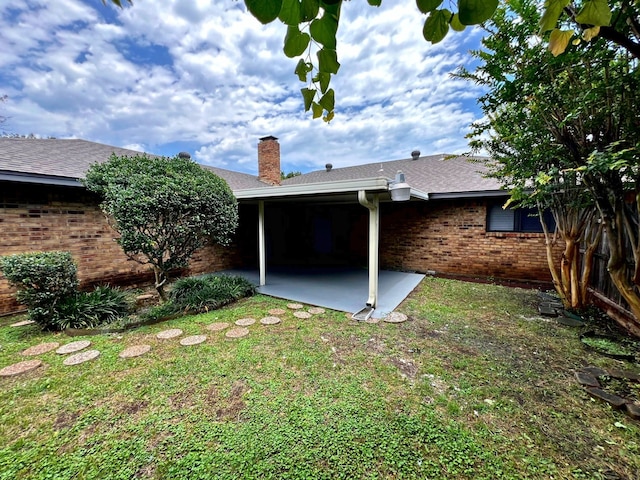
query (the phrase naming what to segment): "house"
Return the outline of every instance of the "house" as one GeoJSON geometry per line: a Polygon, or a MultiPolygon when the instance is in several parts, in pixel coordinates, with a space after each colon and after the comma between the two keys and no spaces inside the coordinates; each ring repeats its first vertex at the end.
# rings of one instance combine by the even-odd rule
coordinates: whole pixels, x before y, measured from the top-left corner
{"type": "MultiPolygon", "coordinates": [[[[484,160],[442,155],[421,156],[413,151],[411,158],[335,169],[329,161],[325,169],[280,181],[280,147],[276,137],[263,137],[258,144],[258,176],[205,166],[227,181],[239,201],[240,224],[231,247],[209,246],[194,255],[189,270],[190,274],[241,268],[259,268],[260,285],[267,282],[267,267],[365,267],[369,269],[369,297],[365,302],[376,304],[378,268],[459,276],[546,282],[550,280],[544,238],[537,219],[524,210],[506,210],[502,208],[507,196],[495,179],[486,178],[484,160]],[[410,198],[406,201],[392,201],[397,186],[405,186],[410,198]],[[396,177],[399,171],[403,172],[405,181],[396,177]]],[[[79,181],[92,163],[106,161],[112,154],[133,156],[138,152],[82,140],[0,138],[0,255],[42,250],[69,250],[77,261],[79,279],[84,287],[100,283],[140,285],[152,283],[152,273],[145,267],[127,259],[113,239],[116,234],[108,225],[99,207],[98,198],[84,189],[79,181]]],[[[0,314],[17,310],[13,291],[0,275],[0,314]]]]}

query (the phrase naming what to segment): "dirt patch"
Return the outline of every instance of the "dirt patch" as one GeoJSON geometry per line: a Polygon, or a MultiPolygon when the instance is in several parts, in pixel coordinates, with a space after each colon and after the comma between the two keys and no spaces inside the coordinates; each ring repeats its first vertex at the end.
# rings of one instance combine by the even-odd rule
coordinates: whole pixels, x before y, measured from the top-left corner
{"type": "Polygon", "coordinates": [[[156,474],[156,468],[155,464],[149,464],[142,467],[135,473],[133,478],[155,478],[156,474]]]}
{"type": "Polygon", "coordinates": [[[129,416],[134,415],[143,410],[147,407],[148,403],[147,401],[142,400],[135,402],[131,402],[120,405],[118,409],[118,413],[122,414],[129,415],[129,416]]]}
{"type": "Polygon", "coordinates": [[[402,377],[410,380],[414,380],[418,371],[418,368],[414,362],[410,360],[402,358],[389,358],[390,363],[397,367],[400,372],[402,377]]]}
{"type": "Polygon", "coordinates": [[[192,386],[185,385],[184,389],[168,397],[169,402],[171,406],[175,409],[192,408],[195,406],[194,391],[192,386]]]}
{"type": "Polygon", "coordinates": [[[75,422],[80,415],[76,412],[68,412],[64,411],[58,415],[55,420],[53,425],[54,429],[58,430],[58,431],[63,429],[70,428],[75,422]]]}
{"type": "Polygon", "coordinates": [[[230,393],[227,397],[222,397],[219,392],[216,386],[212,386],[207,393],[206,403],[215,414],[216,419],[222,421],[240,421],[242,413],[246,407],[243,396],[251,390],[243,380],[238,380],[232,385],[230,393]]]}

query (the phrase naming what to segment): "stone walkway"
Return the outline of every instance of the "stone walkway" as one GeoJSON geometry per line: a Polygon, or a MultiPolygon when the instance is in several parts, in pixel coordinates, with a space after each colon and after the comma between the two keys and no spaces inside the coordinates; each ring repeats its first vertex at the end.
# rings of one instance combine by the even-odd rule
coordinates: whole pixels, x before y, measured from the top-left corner
{"type": "MultiPolygon", "coordinates": [[[[73,366],[93,360],[100,356],[100,350],[84,350],[92,344],[89,340],[72,341],[62,346],[57,342],[48,342],[30,347],[20,353],[24,356],[37,356],[54,350],[58,355],[65,356],[63,364],[67,366],[73,366]]],[[[272,326],[282,323],[280,316],[287,314],[287,310],[280,308],[269,309],[269,315],[257,320],[253,318],[242,318],[235,321],[233,325],[226,322],[217,322],[203,327],[214,334],[224,332],[224,337],[232,339],[240,338],[250,335],[250,326],[272,326]]],[[[32,371],[44,365],[41,360],[36,359],[16,363],[0,369],[0,377],[15,376],[32,371]]],[[[325,309],[318,307],[310,307],[304,310],[305,306],[297,303],[288,303],[287,308],[293,311],[293,316],[299,319],[308,319],[325,312],[325,309]]],[[[123,359],[133,358],[149,353],[152,349],[151,345],[143,344],[126,347],[117,357],[123,359]]],[[[183,335],[182,329],[174,328],[161,331],[156,334],[156,338],[161,341],[177,339],[183,335]]],[[[181,338],[178,343],[185,347],[189,347],[203,343],[208,339],[207,335],[193,335],[181,338]]],[[[407,320],[406,315],[395,312],[384,319],[390,323],[399,323],[407,320]]],[[[21,322],[10,326],[14,327],[28,325],[34,322],[21,322]]]]}

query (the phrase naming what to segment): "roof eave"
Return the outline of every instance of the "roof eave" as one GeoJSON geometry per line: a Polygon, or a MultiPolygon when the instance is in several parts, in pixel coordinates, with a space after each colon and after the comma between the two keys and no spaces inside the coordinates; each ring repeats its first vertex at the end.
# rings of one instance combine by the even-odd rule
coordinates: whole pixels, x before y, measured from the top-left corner
{"type": "Polygon", "coordinates": [[[429,198],[433,200],[444,199],[452,199],[475,198],[498,197],[502,197],[509,196],[509,192],[502,190],[484,190],[480,191],[474,191],[452,192],[430,193],[429,198]]]}
{"type": "Polygon", "coordinates": [[[74,178],[39,174],[11,171],[0,171],[0,180],[5,181],[38,184],[64,186],[79,187],[83,187],[83,186],[79,179],[74,178]]]}
{"type": "Polygon", "coordinates": [[[389,179],[380,177],[378,178],[351,180],[346,180],[327,182],[262,187],[258,188],[244,189],[235,190],[234,194],[238,200],[261,199],[333,194],[362,191],[377,192],[384,192],[388,190],[389,179]]]}

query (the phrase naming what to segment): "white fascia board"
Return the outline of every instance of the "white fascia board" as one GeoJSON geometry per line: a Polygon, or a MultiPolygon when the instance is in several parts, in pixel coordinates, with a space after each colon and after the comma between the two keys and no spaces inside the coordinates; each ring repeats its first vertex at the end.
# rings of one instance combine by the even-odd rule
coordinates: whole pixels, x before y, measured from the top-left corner
{"type": "Polygon", "coordinates": [[[337,193],[357,192],[362,190],[383,192],[388,190],[388,184],[389,180],[385,178],[373,178],[369,179],[344,180],[329,182],[262,187],[253,189],[244,189],[233,191],[237,199],[259,199],[287,197],[317,195],[337,193]]]}
{"type": "Polygon", "coordinates": [[[411,197],[420,199],[421,200],[428,201],[429,199],[429,194],[426,192],[412,188],[411,187],[410,192],[411,197]]]}

